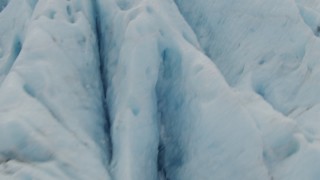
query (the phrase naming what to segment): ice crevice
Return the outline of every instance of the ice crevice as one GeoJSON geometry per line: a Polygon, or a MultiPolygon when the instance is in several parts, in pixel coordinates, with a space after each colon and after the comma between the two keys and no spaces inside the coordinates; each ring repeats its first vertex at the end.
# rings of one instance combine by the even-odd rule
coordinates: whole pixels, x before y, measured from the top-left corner
{"type": "Polygon", "coordinates": [[[318,8],[317,10],[317,3],[310,1],[310,3],[302,1],[296,0],[296,3],[297,7],[299,10],[301,17],[307,26],[310,27],[311,31],[313,32],[315,36],[319,37],[320,35],[320,12],[318,8]]]}
{"type": "MultiPolygon", "coordinates": [[[[97,41],[97,43],[99,50],[99,66],[101,82],[102,82],[103,97],[102,102],[103,100],[103,106],[105,113],[105,124],[104,128],[108,145],[107,153],[109,158],[107,159],[109,159],[107,163],[109,164],[111,163],[113,146],[112,147],[111,134],[111,124],[110,119],[109,108],[107,104],[107,91],[108,91],[106,82],[107,76],[107,70],[105,64],[107,61],[107,52],[105,52],[105,46],[106,42],[105,42],[101,39],[106,38],[101,33],[102,29],[101,22],[102,20],[97,0],[95,0],[91,3],[93,3],[93,7],[95,19],[95,29],[97,41]]],[[[111,37],[106,37],[109,38],[111,37]]]]}
{"type": "Polygon", "coordinates": [[[0,12],[4,9],[5,9],[9,1],[10,0],[4,0],[0,2],[0,12]]]}
{"type": "Polygon", "coordinates": [[[0,29],[2,36],[1,38],[0,57],[2,60],[0,72],[0,82],[2,82],[10,71],[20,53],[23,44],[24,24],[31,18],[33,11],[32,7],[30,5],[27,1],[22,1],[20,6],[16,6],[18,2],[14,1],[1,1],[2,4],[0,5],[3,9],[0,15],[0,19],[3,21],[9,17],[9,22],[6,26],[2,26],[0,29]],[[18,13],[13,15],[12,9],[17,8],[18,13]]]}

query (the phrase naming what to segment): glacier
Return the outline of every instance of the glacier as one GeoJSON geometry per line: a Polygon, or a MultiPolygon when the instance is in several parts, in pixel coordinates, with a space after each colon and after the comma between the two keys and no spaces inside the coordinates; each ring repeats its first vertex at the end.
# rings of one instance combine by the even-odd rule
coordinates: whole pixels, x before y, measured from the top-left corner
{"type": "Polygon", "coordinates": [[[253,180],[318,180],[320,176],[320,122],[319,75],[320,55],[320,2],[316,0],[262,0],[258,1],[240,0],[55,0],[0,0],[0,180],[52,180],[56,179],[71,180],[253,180]]]}

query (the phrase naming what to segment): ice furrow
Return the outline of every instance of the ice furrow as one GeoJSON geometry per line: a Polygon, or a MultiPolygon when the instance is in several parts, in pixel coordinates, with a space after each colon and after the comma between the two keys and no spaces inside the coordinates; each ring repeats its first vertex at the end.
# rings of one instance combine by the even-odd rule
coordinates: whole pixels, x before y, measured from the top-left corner
{"type": "Polygon", "coordinates": [[[147,15],[144,7],[129,9],[122,11],[116,1],[111,0],[107,1],[97,0],[100,14],[100,31],[102,35],[100,39],[103,48],[102,57],[104,60],[104,69],[106,73],[107,95],[107,103],[110,116],[112,151],[111,171],[113,179],[133,179],[150,180],[158,178],[157,167],[157,156],[159,135],[158,134],[158,125],[156,113],[155,92],[154,88],[157,78],[156,72],[154,72],[157,68],[156,47],[156,40],[151,33],[140,33],[137,28],[147,28],[149,24],[148,16],[143,23],[137,17],[134,21],[134,13],[147,15]],[[147,76],[145,73],[152,73],[147,76]],[[147,51],[152,53],[143,53],[147,51]]]}
{"type": "Polygon", "coordinates": [[[1,66],[0,69],[0,84],[4,80],[11,69],[20,53],[23,43],[24,33],[25,29],[24,27],[28,20],[31,18],[33,11],[27,1],[22,1],[19,6],[17,1],[1,1],[1,7],[4,8],[0,15],[0,20],[3,22],[7,22],[6,26],[1,26],[0,31],[1,36],[0,51],[1,66]],[[15,13],[15,11],[18,12],[19,13],[15,13]]]}
{"type": "Polygon", "coordinates": [[[175,5],[168,1],[161,2],[141,1],[136,1],[133,7],[123,10],[116,1],[99,1],[102,34],[104,43],[105,65],[108,73],[107,77],[107,95],[111,126],[113,150],[111,169],[113,179],[155,179],[159,178],[176,179],[207,179],[211,177],[229,179],[236,174],[239,179],[255,179],[258,175],[263,179],[268,179],[266,167],[257,165],[263,163],[263,150],[258,144],[262,143],[253,121],[233,98],[237,99],[213,64],[199,49],[198,43],[192,31],[180,15],[175,5]],[[240,144],[234,145],[238,138],[247,137],[246,133],[255,134],[240,144]],[[242,126],[244,130],[236,131],[228,135],[234,126],[242,126]],[[227,144],[218,140],[225,136],[227,144]],[[233,149],[232,152],[224,153],[224,149],[233,149]],[[256,154],[251,158],[246,160],[248,154],[256,154]],[[233,115],[227,113],[227,109],[232,109],[233,115]],[[252,167],[257,167],[251,173],[247,173],[252,167]],[[223,106],[218,107],[219,102],[225,102],[223,106]],[[246,162],[247,166],[242,166],[242,161],[246,162]],[[252,151],[245,151],[246,147],[252,151]],[[230,160],[237,157],[237,161],[230,160]],[[161,135],[160,146],[159,140],[161,135]]]}
{"type": "Polygon", "coordinates": [[[297,8],[298,6],[301,17],[307,26],[310,27],[311,31],[313,32],[315,36],[319,37],[320,35],[320,11],[312,10],[314,9],[303,6],[303,4],[301,4],[297,3],[297,8]]]}
{"type": "Polygon", "coordinates": [[[105,38],[101,32],[102,29],[101,24],[101,18],[100,9],[99,9],[97,0],[95,0],[91,3],[93,3],[93,7],[95,20],[95,29],[97,41],[99,55],[99,64],[100,76],[103,89],[103,100],[103,104],[105,115],[105,124],[104,128],[106,136],[106,142],[108,145],[107,153],[108,157],[108,165],[110,165],[112,159],[113,151],[113,147],[111,139],[111,124],[110,119],[109,108],[107,102],[107,97],[106,95],[108,90],[107,87],[107,73],[105,65],[106,57],[107,57],[105,51],[104,46],[105,42],[101,39],[105,38]]]}

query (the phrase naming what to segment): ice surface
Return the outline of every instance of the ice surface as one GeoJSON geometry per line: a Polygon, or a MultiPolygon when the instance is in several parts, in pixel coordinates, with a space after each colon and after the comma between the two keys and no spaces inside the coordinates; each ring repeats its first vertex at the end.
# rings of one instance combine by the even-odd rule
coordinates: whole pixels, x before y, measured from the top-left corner
{"type": "Polygon", "coordinates": [[[53,0],[39,1],[36,5],[29,1],[12,0],[1,14],[2,23],[8,23],[0,28],[10,28],[2,30],[9,35],[2,37],[3,48],[5,53],[2,60],[3,75],[4,79],[0,89],[0,143],[0,171],[5,180],[7,176],[15,179],[108,179],[107,162],[108,156],[106,152],[108,141],[104,134],[104,125],[103,90],[100,78],[99,62],[94,25],[93,7],[88,1],[68,2],[62,2],[53,0]],[[16,10],[19,14],[15,15],[16,10]]]}
{"type": "Polygon", "coordinates": [[[60,0],[0,0],[0,180],[24,179],[109,180],[215,180],[318,180],[320,163],[320,125],[318,121],[320,116],[319,81],[319,61],[320,3],[316,0],[263,0],[259,1],[205,0],[60,0]]]}
{"type": "Polygon", "coordinates": [[[266,1],[253,2],[244,0],[236,2],[230,1],[197,1],[192,3],[181,0],[176,0],[178,7],[195,32],[205,53],[215,62],[230,85],[236,88],[242,96],[245,92],[245,99],[252,99],[253,93],[261,96],[259,103],[255,101],[254,106],[249,105],[249,112],[255,116],[257,112],[264,113],[267,117],[256,117],[265,142],[274,141],[274,152],[270,153],[267,146],[264,150],[264,155],[269,167],[269,173],[276,179],[317,179],[317,171],[313,170],[304,171],[302,165],[296,161],[298,157],[309,157],[307,151],[313,149],[312,159],[316,159],[318,155],[313,148],[320,146],[317,141],[318,133],[317,123],[319,116],[317,116],[319,99],[315,98],[319,91],[319,86],[314,84],[319,80],[318,65],[319,52],[315,49],[319,49],[318,29],[319,23],[318,19],[319,5],[318,1],[266,1]],[[283,149],[276,146],[287,142],[289,147],[283,149]],[[278,132],[277,128],[286,127],[284,133],[278,132]],[[293,131],[290,127],[291,122],[297,128],[293,131]],[[271,105],[270,110],[266,111],[266,107],[271,105]],[[268,126],[273,128],[268,131],[268,126]],[[274,161],[270,166],[270,160],[274,161]],[[275,134],[270,136],[270,132],[275,134]]]}

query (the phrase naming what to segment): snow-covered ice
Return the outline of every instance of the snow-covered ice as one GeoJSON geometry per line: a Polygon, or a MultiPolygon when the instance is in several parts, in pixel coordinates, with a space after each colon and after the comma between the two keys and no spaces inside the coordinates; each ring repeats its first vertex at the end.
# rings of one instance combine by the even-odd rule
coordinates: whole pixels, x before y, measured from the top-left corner
{"type": "Polygon", "coordinates": [[[241,0],[21,0],[0,0],[0,180],[50,179],[81,180],[225,180],[315,180],[320,179],[320,120],[320,85],[319,62],[320,54],[320,2],[316,0],[263,0],[257,1],[241,0]]]}

